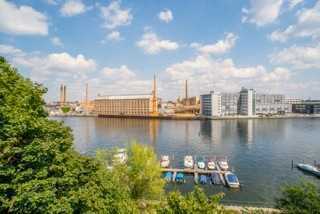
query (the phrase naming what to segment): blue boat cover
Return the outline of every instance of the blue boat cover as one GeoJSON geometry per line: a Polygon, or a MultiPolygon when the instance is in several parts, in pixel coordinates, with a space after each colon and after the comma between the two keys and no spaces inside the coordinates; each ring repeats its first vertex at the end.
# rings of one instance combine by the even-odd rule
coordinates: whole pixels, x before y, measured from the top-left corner
{"type": "Polygon", "coordinates": [[[228,174],[227,177],[228,181],[232,183],[237,183],[238,181],[237,177],[233,174],[228,174]]]}
{"type": "Polygon", "coordinates": [[[204,175],[200,175],[200,183],[204,183],[202,184],[207,183],[207,177],[204,175]]]}

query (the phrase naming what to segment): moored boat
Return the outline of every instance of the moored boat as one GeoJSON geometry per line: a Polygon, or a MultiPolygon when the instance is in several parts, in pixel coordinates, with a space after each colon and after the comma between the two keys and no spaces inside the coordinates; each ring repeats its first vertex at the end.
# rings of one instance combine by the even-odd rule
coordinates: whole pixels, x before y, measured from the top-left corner
{"type": "Polygon", "coordinates": [[[320,177],[320,170],[316,167],[308,164],[304,164],[300,163],[301,164],[297,164],[297,168],[306,172],[308,172],[318,177],[320,177]]]}
{"type": "Polygon", "coordinates": [[[206,184],[207,182],[207,176],[205,175],[200,175],[199,180],[200,184],[206,184]]]}
{"type": "Polygon", "coordinates": [[[185,155],[184,162],[184,166],[187,168],[193,168],[194,167],[194,163],[193,158],[191,155],[187,155],[186,157],[185,155]]]}
{"type": "Polygon", "coordinates": [[[114,156],[114,161],[116,161],[121,164],[127,163],[126,162],[128,158],[127,154],[126,149],[121,148],[123,149],[118,149],[115,155],[114,156]]]}
{"type": "Polygon", "coordinates": [[[211,183],[216,185],[220,185],[221,183],[221,181],[220,176],[218,172],[213,172],[210,177],[211,179],[211,183]]]}
{"type": "Polygon", "coordinates": [[[225,180],[227,184],[230,188],[239,188],[240,186],[239,180],[238,179],[236,175],[231,172],[226,172],[224,175],[225,180]]]}
{"type": "Polygon", "coordinates": [[[209,159],[207,165],[208,169],[213,170],[217,167],[216,166],[214,159],[209,159]]]}
{"type": "Polygon", "coordinates": [[[197,165],[199,169],[205,169],[205,163],[204,158],[199,158],[197,161],[197,165]]]}
{"type": "Polygon", "coordinates": [[[223,160],[219,160],[218,163],[219,166],[221,170],[226,171],[230,168],[229,167],[228,163],[226,159],[221,159],[223,160]]]}
{"type": "Polygon", "coordinates": [[[178,183],[185,183],[184,173],[180,172],[178,172],[176,176],[175,181],[178,183]]]}
{"type": "Polygon", "coordinates": [[[160,166],[163,168],[168,168],[170,164],[170,159],[168,155],[162,155],[161,158],[160,162],[160,166]]]}
{"type": "Polygon", "coordinates": [[[166,172],[164,177],[165,181],[170,182],[172,179],[172,172],[166,172]]]}

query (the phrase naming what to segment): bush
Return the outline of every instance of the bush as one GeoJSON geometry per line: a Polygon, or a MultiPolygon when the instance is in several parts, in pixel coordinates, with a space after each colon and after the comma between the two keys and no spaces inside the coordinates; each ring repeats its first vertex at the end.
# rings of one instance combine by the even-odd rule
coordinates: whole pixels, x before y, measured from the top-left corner
{"type": "Polygon", "coordinates": [[[277,206],[283,213],[294,214],[298,213],[301,214],[315,214],[320,213],[320,191],[313,183],[307,182],[302,182],[295,185],[290,186],[288,185],[283,188],[282,192],[282,196],[276,200],[277,206]]]}

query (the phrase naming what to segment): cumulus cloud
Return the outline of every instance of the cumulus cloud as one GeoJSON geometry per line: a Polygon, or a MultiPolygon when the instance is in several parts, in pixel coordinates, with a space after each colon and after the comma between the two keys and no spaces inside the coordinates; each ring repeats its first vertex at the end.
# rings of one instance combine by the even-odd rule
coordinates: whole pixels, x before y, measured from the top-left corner
{"type": "Polygon", "coordinates": [[[2,54],[6,56],[16,56],[20,55],[18,56],[24,55],[24,52],[20,49],[18,49],[12,46],[3,44],[0,44],[0,54],[2,54]]]}
{"type": "Polygon", "coordinates": [[[278,64],[290,66],[295,69],[319,69],[320,67],[320,45],[314,46],[297,46],[295,45],[288,48],[286,48],[278,52],[271,55],[270,58],[271,63],[276,64],[278,64]]]}
{"type": "Polygon", "coordinates": [[[107,36],[107,39],[110,40],[114,41],[118,41],[122,39],[119,31],[114,31],[110,32],[107,36]]]}
{"type": "Polygon", "coordinates": [[[210,44],[202,45],[198,43],[193,43],[190,45],[192,48],[196,48],[200,53],[205,54],[211,54],[216,55],[223,54],[227,52],[234,47],[235,44],[237,39],[237,36],[232,33],[228,33],[224,39],[225,40],[220,40],[217,42],[213,44],[210,44]]]}
{"type": "Polygon", "coordinates": [[[289,9],[292,9],[303,2],[305,0],[289,0],[289,9]]]}
{"type": "Polygon", "coordinates": [[[296,23],[287,27],[286,29],[282,30],[279,29],[275,31],[270,35],[270,39],[273,41],[284,42],[293,37],[310,37],[314,39],[319,38],[320,38],[320,1],[317,1],[313,7],[309,8],[305,8],[299,11],[296,15],[297,19],[296,23]]]}
{"type": "Polygon", "coordinates": [[[53,37],[50,39],[52,44],[59,47],[63,47],[63,44],[59,37],[53,37]]]}
{"type": "Polygon", "coordinates": [[[48,35],[48,28],[47,17],[43,14],[37,11],[31,7],[26,5],[18,6],[11,2],[3,0],[0,3],[0,31],[5,33],[17,35],[48,35]]]}
{"type": "Polygon", "coordinates": [[[110,80],[129,80],[136,77],[136,74],[132,71],[129,69],[128,69],[126,65],[123,65],[118,68],[104,67],[102,70],[103,75],[110,80]]]}
{"type": "Polygon", "coordinates": [[[78,15],[85,12],[87,9],[84,3],[80,0],[67,0],[62,6],[60,10],[60,13],[64,16],[73,16],[78,15]]]}
{"type": "Polygon", "coordinates": [[[173,15],[171,11],[172,10],[165,9],[167,10],[162,11],[158,14],[158,18],[162,21],[168,23],[172,21],[173,19],[173,15]]]}
{"type": "Polygon", "coordinates": [[[158,37],[155,33],[151,32],[145,32],[142,37],[141,40],[136,43],[137,46],[141,48],[148,54],[156,54],[162,51],[170,51],[178,49],[179,47],[178,43],[168,40],[163,40],[159,38],[158,37]]]}
{"type": "Polygon", "coordinates": [[[101,13],[102,17],[104,20],[104,24],[103,26],[108,29],[112,29],[122,26],[130,25],[133,18],[132,14],[130,9],[122,9],[120,5],[121,2],[119,1],[112,1],[109,5],[105,7],[101,7],[101,13]]]}
{"type": "Polygon", "coordinates": [[[250,0],[250,7],[249,9],[243,8],[242,11],[243,15],[242,18],[242,22],[254,23],[258,26],[262,26],[274,22],[278,18],[280,14],[280,10],[284,0],[250,0]]]}
{"type": "Polygon", "coordinates": [[[165,91],[169,91],[174,94],[179,94],[181,90],[184,80],[188,80],[194,94],[196,95],[204,93],[214,89],[220,91],[238,91],[243,86],[257,88],[265,90],[279,84],[285,83],[292,76],[287,68],[277,67],[269,72],[264,66],[260,65],[244,67],[240,67],[235,64],[232,59],[218,59],[207,56],[199,55],[197,57],[174,64],[166,68],[164,72],[165,75],[164,84],[165,91]]]}

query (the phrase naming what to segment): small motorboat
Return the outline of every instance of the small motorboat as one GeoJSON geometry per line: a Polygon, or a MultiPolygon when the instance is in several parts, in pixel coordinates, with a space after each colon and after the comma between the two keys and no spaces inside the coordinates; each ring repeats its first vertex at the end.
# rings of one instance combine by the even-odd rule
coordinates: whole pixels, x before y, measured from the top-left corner
{"type": "Polygon", "coordinates": [[[230,168],[229,167],[228,163],[226,159],[222,160],[220,160],[219,159],[218,164],[221,170],[226,171],[230,168]]]}
{"type": "Polygon", "coordinates": [[[126,163],[128,158],[127,154],[126,149],[121,148],[123,149],[118,149],[115,154],[114,157],[114,161],[115,161],[121,164],[125,164],[126,163]]]}
{"type": "Polygon", "coordinates": [[[316,167],[309,164],[305,164],[299,163],[301,164],[297,164],[297,168],[303,171],[308,172],[318,177],[320,177],[320,170],[316,167]]]}
{"type": "Polygon", "coordinates": [[[197,161],[197,165],[199,169],[205,169],[205,165],[206,167],[205,162],[203,158],[199,158],[197,161]]]}
{"type": "Polygon", "coordinates": [[[161,155],[160,166],[163,168],[168,168],[170,164],[170,159],[168,155],[163,155],[162,157],[161,155]]]}
{"type": "Polygon", "coordinates": [[[207,176],[205,175],[200,175],[199,179],[199,183],[202,184],[206,184],[207,182],[207,176]]]}
{"type": "Polygon", "coordinates": [[[164,177],[165,181],[170,182],[172,179],[172,174],[173,176],[172,172],[166,172],[164,177]]]}
{"type": "Polygon", "coordinates": [[[212,170],[216,169],[216,165],[214,159],[209,159],[209,160],[207,164],[208,169],[212,170]]]}
{"type": "Polygon", "coordinates": [[[184,173],[180,172],[178,173],[177,174],[175,180],[177,183],[185,183],[184,173]]]}
{"type": "Polygon", "coordinates": [[[184,166],[187,168],[193,168],[194,166],[194,161],[192,156],[188,155],[186,157],[185,155],[184,162],[184,166]]]}
{"type": "Polygon", "coordinates": [[[228,186],[231,188],[239,188],[240,186],[239,180],[238,179],[236,175],[231,172],[226,172],[224,175],[224,177],[228,186]]]}
{"type": "Polygon", "coordinates": [[[211,183],[216,185],[220,185],[222,183],[220,177],[219,173],[217,172],[213,172],[211,175],[211,183]]]}

